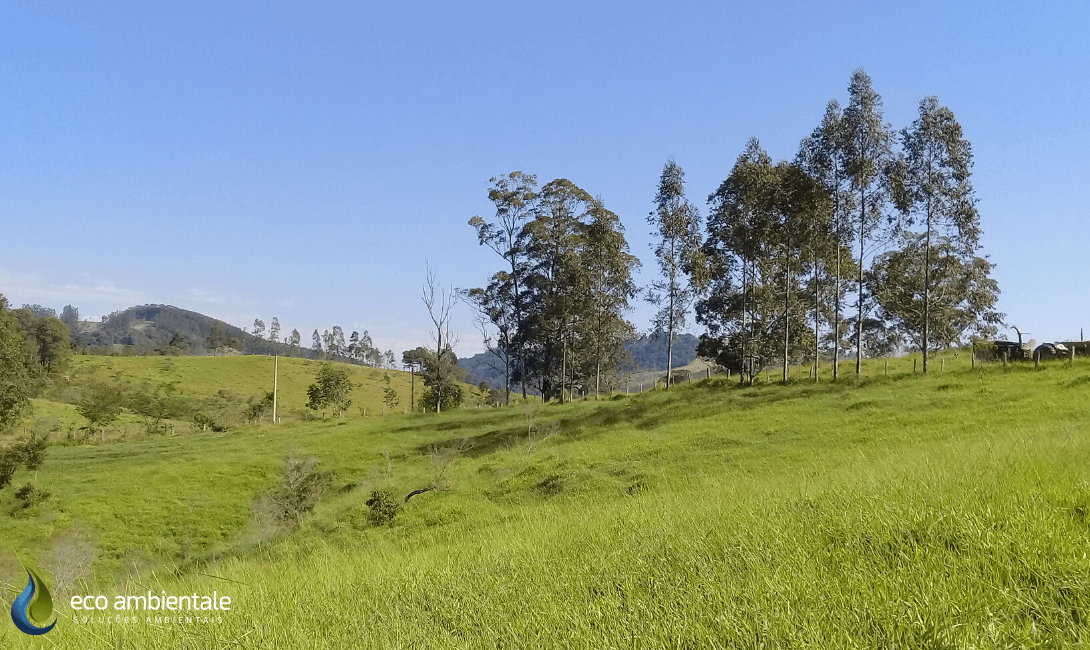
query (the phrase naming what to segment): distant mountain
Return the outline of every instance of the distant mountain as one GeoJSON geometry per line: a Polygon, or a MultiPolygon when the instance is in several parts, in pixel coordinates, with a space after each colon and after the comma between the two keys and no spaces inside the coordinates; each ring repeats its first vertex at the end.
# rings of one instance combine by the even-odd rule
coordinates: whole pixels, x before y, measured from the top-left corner
{"type": "MultiPolygon", "coordinates": [[[[666,336],[664,335],[656,339],[648,335],[644,335],[623,345],[641,370],[648,371],[666,370],[668,351],[666,336]]],[[[689,334],[680,334],[674,342],[673,351],[673,367],[677,368],[691,363],[696,357],[696,352],[699,341],[699,337],[689,334]]]]}
{"type": "MultiPolygon", "coordinates": [[[[628,351],[641,371],[665,371],[667,367],[667,344],[665,336],[656,339],[645,335],[624,344],[624,348],[628,351]]],[[[494,370],[495,358],[491,353],[483,352],[468,358],[460,358],[458,362],[460,367],[467,371],[465,382],[475,385],[486,379],[494,387],[502,387],[504,383],[502,371],[494,370]]],[[[700,338],[691,334],[682,334],[675,340],[673,354],[673,364],[674,368],[690,364],[696,357],[696,351],[700,338]]]]}
{"type": "Polygon", "coordinates": [[[174,346],[180,354],[207,355],[204,343],[216,323],[223,324],[230,347],[242,353],[259,354],[276,354],[310,357],[310,349],[298,349],[293,352],[288,346],[260,339],[235,326],[202,314],[168,305],[152,304],[132,307],[109,315],[101,322],[81,321],[70,331],[74,346],[97,352],[114,352],[124,350],[138,355],[147,354],[174,346]]]}
{"type": "MultiPolygon", "coordinates": [[[[93,354],[149,355],[207,355],[212,353],[205,344],[216,327],[217,354],[276,355],[310,359],[322,359],[379,368],[396,368],[396,358],[392,351],[384,353],[374,347],[366,331],[357,339],[341,340],[339,344],[344,346],[339,353],[317,352],[308,347],[293,347],[285,343],[260,338],[226,322],[195,312],[168,305],[148,304],[116,312],[97,322],[76,320],[69,324],[72,343],[75,348],[93,354]]],[[[290,336],[290,330],[279,332],[284,339],[290,336]]]]}

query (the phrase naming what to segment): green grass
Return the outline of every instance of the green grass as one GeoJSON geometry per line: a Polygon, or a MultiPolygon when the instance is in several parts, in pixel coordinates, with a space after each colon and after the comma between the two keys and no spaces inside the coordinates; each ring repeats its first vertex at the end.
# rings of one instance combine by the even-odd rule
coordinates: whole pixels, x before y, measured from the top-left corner
{"type": "MultiPolygon", "coordinates": [[[[235,606],[217,624],[76,624],[66,603],[58,606],[61,623],[42,642],[0,625],[0,647],[300,647],[479,648],[1070,647],[1090,642],[1090,362],[969,369],[969,359],[949,356],[945,372],[913,376],[910,360],[868,363],[859,382],[845,363],[844,381],[739,387],[723,378],[612,400],[541,407],[538,423],[555,422],[557,433],[528,454],[522,408],[249,427],[236,432],[53,448],[36,481],[54,495],[23,519],[0,515],[0,535],[24,560],[43,567],[75,538],[89,540],[96,560],[78,591],[110,595],[156,591],[229,594],[235,606]],[[272,539],[262,536],[253,503],[275,486],[284,455],[293,446],[337,472],[333,488],[297,532],[272,539]],[[388,488],[399,498],[435,479],[429,451],[465,440],[472,445],[447,471],[448,489],[415,496],[391,526],[370,526],[365,503],[372,488],[388,488]]],[[[10,551],[0,564],[8,604],[25,582],[10,551]]]]}
{"type": "MultiPolygon", "coordinates": [[[[261,395],[273,389],[274,361],[273,357],[256,355],[221,357],[113,357],[88,355],[75,357],[66,374],[71,383],[80,384],[91,378],[127,380],[137,385],[147,382],[154,384],[176,382],[181,394],[189,396],[208,396],[226,388],[242,396],[261,395]]],[[[351,380],[357,385],[352,394],[352,411],[357,414],[359,406],[380,413],[383,405],[383,377],[388,374],[401,402],[400,407],[408,406],[410,398],[410,373],[393,370],[382,370],[348,364],[338,364],[348,370],[351,380]]],[[[278,400],[283,416],[301,419],[306,409],[307,387],[312,383],[321,361],[281,357],[278,363],[278,400]]]]}

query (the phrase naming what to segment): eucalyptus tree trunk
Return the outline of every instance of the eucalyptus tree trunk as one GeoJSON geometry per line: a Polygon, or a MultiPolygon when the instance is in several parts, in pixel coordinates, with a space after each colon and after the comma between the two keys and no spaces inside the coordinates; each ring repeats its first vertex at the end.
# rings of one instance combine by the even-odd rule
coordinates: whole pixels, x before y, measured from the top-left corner
{"type": "Polygon", "coordinates": [[[783,381],[784,385],[788,382],[789,358],[789,307],[790,285],[790,255],[785,251],[785,270],[784,274],[785,280],[784,326],[784,330],[783,381]]]}
{"type": "Polygon", "coordinates": [[[670,281],[669,310],[668,345],[668,369],[666,383],[666,389],[669,390],[672,378],[672,350],[673,346],[675,321],[674,312],[674,305],[675,293],[674,288],[676,285],[676,269],[672,269],[670,281]]]}
{"type": "Polygon", "coordinates": [[[820,333],[819,335],[820,319],[819,308],[821,299],[818,269],[817,253],[813,255],[814,270],[813,273],[813,281],[815,290],[814,309],[814,325],[815,347],[814,382],[818,382],[820,357],[820,333]]]}
{"type": "Polygon", "coordinates": [[[928,375],[929,330],[930,310],[930,250],[932,213],[931,206],[931,197],[929,192],[927,199],[927,220],[925,254],[924,283],[924,307],[923,330],[923,374],[928,375]]]}
{"type": "Polygon", "coordinates": [[[833,333],[834,337],[833,354],[833,370],[832,374],[834,383],[838,378],[839,354],[840,333],[839,331],[840,315],[841,281],[842,267],[840,237],[841,229],[839,212],[836,217],[836,269],[834,305],[834,324],[833,333]]]}
{"type": "Polygon", "coordinates": [[[861,214],[860,221],[859,240],[860,246],[859,250],[858,289],[857,333],[856,370],[856,377],[861,376],[862,344],[862,325],[864,290],[863,280],[864,260],[865,226],[866,204],[865,189],[861,189],[861,214]]]}
{"type": "Polygon", "coordinates": [[[746,356],[748,345],[748,331],[746,327],[747,306],[747,292],[748,288],[747,281],[746,263],[743,258],[742,264],[743,286],[742,323],[742,348],[741,363],[739,375],[739,382],[740,386],[745,383],[746,367],[747,360],[746,356]]]}

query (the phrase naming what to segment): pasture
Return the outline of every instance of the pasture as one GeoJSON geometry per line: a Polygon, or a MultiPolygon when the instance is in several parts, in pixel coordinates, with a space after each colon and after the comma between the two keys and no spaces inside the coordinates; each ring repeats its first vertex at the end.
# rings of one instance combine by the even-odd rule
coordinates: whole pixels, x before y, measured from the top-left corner
{"type": "MultiPolygon", "coordinates": [[[[35,639],[0,625],[2,647],[504,648],[1063,647],[1090,643],[1090,362],[971,367],[963,354],[926,377],[910,373],[911,359],[869,361],[859,382],[845,363],[840,382],[795,380],[742,388],[723,376],[639,395],[552,405],[254,425],[234,430],[52,447],[34,481],[51,496],[18,516],[0,515],[0,534],[11,548],[0,556],[0,577],[7,606],[26,582],[15,556],[51,578],[59,622],[55,631],[35,639]],[[233,608],[211,622],[105,622],[98,611],[83,623],[67,603],[72,594],[213,593],[231,596],[233,608]],[[319,505],[293,531],[273,526],[260,504],[277,486],[287,454],[317,457],[333,477],[319,505]],[[404,508],[388,525],[371,522],[367,500],[379,489],[389,491],[404,508]],[[442,486],[408,500],[404,496],[428,485],[442,486]]],[[[135,377],[162,372],[160,359],[111,359],[109,371],[135,377]]],[[[173,359],[172,370],[186,389],[202,381],[200,360],[173,359]]],[[[0,502],[28,478],[20,473],[0,502]]]]}

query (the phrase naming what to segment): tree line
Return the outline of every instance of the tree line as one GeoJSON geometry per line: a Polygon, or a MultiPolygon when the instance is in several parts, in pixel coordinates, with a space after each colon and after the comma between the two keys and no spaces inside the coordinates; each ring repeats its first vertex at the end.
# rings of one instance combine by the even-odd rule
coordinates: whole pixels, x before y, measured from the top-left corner
{"type": "Polygon", "coordinates": [[[31,400],[53,383],[54,379],[60,377],[72,353],[69,338],[68,326],[57,317],[55,311],[36,305],[26,305],[18,309],[10,309],[7,299],[0,293],[0,431],[14,425],[31,412],[32,406],[31,400]]]}
{"type": "Polygon", "coordinates": [[[932,96],[922,99],[914,123],[897,131],[884,121],[882,97],[873,89],[870,77],[860,68],[851,75],[848,104],[842,111],[837,100],[830,101],[820,124],[802,141],[793,160],[774,163],[755,138],[750,140],[728,176],[710,197],[707,236],[700,248],[703,263],[695,266],[692,277],[706,292],[696,304],[697,320],[707,328],[701,352],[741,371],[752,381],[753,371],[778,356],[784,367],[809,357],[816,367],[824,353],[832,357],[834,378],[838,376],[840,353],[855,350],[855,374],[860,374],[863,356],[886,356],[906,347],[924,352],[924,373],[931,351],[965,342],[965,336],[994,337],[1003,316],[995,310],[999,289],[990,275],[993,265],[980,254],[980,218],[971,181],[972,149],[952,111],[932,96]]]}
{"type": "Polygon", "coordinates": [[[841,356],[854,351],[856,375],[865,356],[888,356],[904,349],[924,350],[924,373],[929,353],[979,337],[993,337],[1004,316],[995,310],[1000,288],[990,274],[994,265],[981,253],[979,212],[971,178],[973,151],[952,111],[930,96],[920,101],[916,120],[897,131],[885,121],[883,103],[866,72],[858,68],[849,81],[847,107],[831,100],[818,126],[802,140],[793,159],[776,161],[751,137],[724,181],[707,198],[707,223],[686,195],[684,170],[671,158],[663,168],[648,219],[658,274],[650,286],[640,290],[631,277],[641,262],[630,254],[620,221],[601,201],[564,178],[538,188],[536,176],[518,171],[490,179],[489,199],[495,207],[494,217],[470,219],[480,242],[503,260],[484,287],[463,291],[463,298],[474,308],[487,352],[508,388],[534,386],[546,399],[568,395],[577,387],[597,393],[624,357],[622,345],[636,330],[626,318],[630,300],[639,294],[658,307],[650,329],[667,337],[668,385],[673,365],[673,344],[691,309],[704,329],[698,354],[735,371],[743,382],[770,364],[782,364],[785,382],[790,364],[809,361],[816,372],[823,358],[830,358],[836,379],[841,356]]]}
{"type": "Polygon", "coordinates": [[[641,263],[630,252],[620,220],[601,200],[565,178],[553,180],[538,189],[537,177],[531,174],[516,172],[490,179],[489,197],[496,210],[491,221],[476,215],[469,223],[477,232],[479,243],[495,252],[504,261],[485,287],[463,290],[462,297],[476,311],[478,325],[495,368],[503,375],[509,402],[511,386],[520,385],[524,398],[530,385],[545,399],[566,399],[577,386],[600,388],[611,381],[612,370],[624,360],[623,342],[634,337],[636,328],[625,318],[637,289],[632,276],[641,263]]]}

